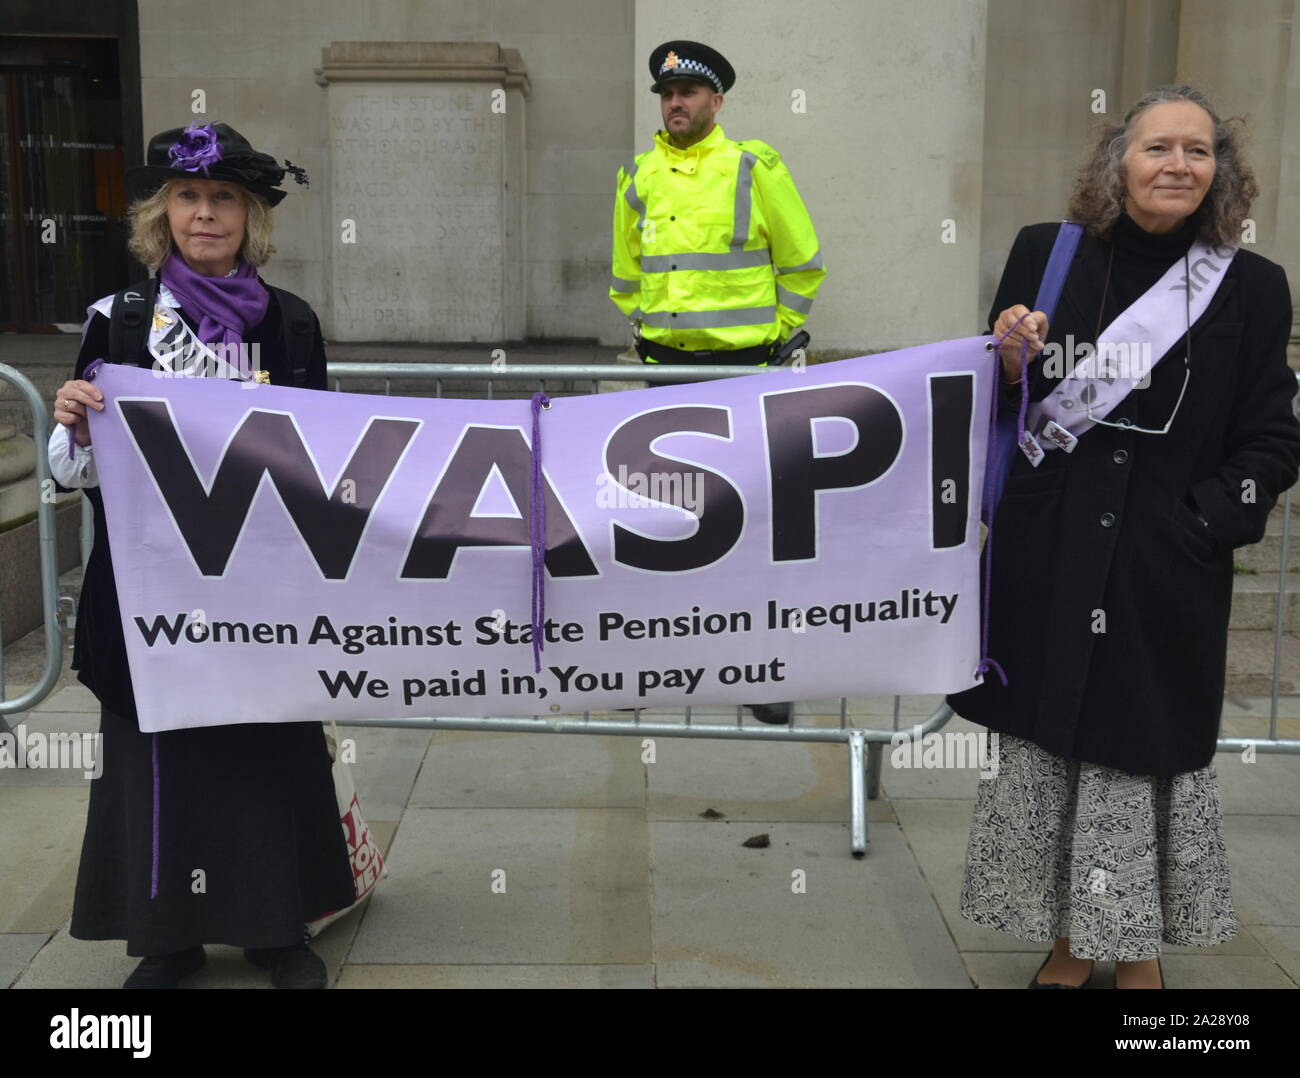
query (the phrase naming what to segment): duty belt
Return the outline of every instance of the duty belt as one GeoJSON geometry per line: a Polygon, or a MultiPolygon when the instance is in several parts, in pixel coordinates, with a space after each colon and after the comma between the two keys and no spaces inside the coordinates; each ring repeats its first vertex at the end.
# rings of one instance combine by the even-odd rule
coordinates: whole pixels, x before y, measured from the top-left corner
{"type": "Polygon", "coordinates": [[[734,350],[707,350],[695,351],[681,350],[647,341],[641,337],[636,344],[636,349],[643,361],[653,360],[659,362],[673,364],[716,365],[762,365],[770,360],[775,345],[769,344],[734,350]]]}

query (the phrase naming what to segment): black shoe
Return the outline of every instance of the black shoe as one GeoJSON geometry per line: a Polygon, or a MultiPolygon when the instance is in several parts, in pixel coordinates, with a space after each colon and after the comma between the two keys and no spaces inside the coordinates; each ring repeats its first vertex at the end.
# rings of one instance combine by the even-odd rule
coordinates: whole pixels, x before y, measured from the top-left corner
{"type": "Polygon", "coordinates": [[[791,703],[763,704],[746,705],[756,719],[764,723],[776,725],[790,723],[791,703]]]}
{"type": "Polygon", "coordinates": [[[1095,965],[1095,961],[1091,966],[1088,975],[1080,985],[1070,985],[1058,983],[1043,983],[1038,981],[1038,976],[1053,955],[1049,952],[1028,985],[1028,989],[1080,989],[1087,985],[1091,979],[1095,965]]]}
{"type": "Polygon", "coordinates": [[[304,942],[290,947],[266,949],[245,949],[245,956],[249,962],[262,968],[270,969],[272,984],[276,989],[324,989],[327,984],[327,973],[324,963],[304,942]]]}
{"type": "Polygon", "coordinates": [[[167,989],[176,988],[179,981],[200,969],[205,964],[205,953],[201,945],[181,952],[144,958],[123,984],[123,989],[167,989]]]}

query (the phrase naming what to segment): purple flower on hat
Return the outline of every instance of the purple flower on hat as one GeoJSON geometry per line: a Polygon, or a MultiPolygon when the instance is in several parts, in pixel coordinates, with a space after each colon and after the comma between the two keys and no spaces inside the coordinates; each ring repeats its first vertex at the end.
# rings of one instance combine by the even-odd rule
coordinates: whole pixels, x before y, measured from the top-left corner
{"type": "Polygon", "coordinates": [[[199,125],[193,122],[181,135],[178,141],[169,148],[168,155],[174,167],[192,172],[201,171],[207,176],[210,167],[222,159],[223,151],[211,124],[199,125]]]}

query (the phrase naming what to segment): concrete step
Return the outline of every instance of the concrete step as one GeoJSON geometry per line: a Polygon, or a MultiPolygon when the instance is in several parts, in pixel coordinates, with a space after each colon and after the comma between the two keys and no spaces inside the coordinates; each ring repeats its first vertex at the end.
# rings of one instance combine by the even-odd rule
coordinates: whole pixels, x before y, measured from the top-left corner
{"type": "MultiPolygon", "coordinates": [[[[1226,693],[1250,696],[1271,694],[1274,660],[1274,635],[1271,631],[1257,630],[1229,630],[1228,646],[1226,693]]],[[[1300,694],[1300,634],[1284,633],[1282,637],[1280,692],[1291,695],[1300,694]]]]}
{"type": "MultiPolygon", "coordinates": [[[[1234,630],[1270,630],[1274,627],[1277,613],[1278,573],[1261,572],[1252,574],[1238,574],[1234,576],[1233,600],[1229,629],[1234,630]]],[[[1300,572],[1291,572],[1287,575],[1283,628],[1285,632],[1300,631],[1300,572]]]]}
{"type": "MultiPolygon", "coordinates": [[[[1237,549],[1234,554],[1234,561],[1238,566],[1258,572],[1279,572],[1283,529],[1285,522],[1283,508],[1280,504],[1268,518],[1265,536],[1259,543],[1237,549]]],[[[1300,568],[1300,516],[1293,507],[1288,546],[1287,567],[1291,572],[1300,568]]]]}
{"type": "MultiPolygon", "coordinates": [[[[47,416],[52,415],[55,392],[71,375],[78,352],[76,339],[69,337],[67,342],[62,342],[62,338],[53,338],[57,342],[69,345],[62,353],[48,344],[33,359],[23,359],[0,351],[0,362],[9,362],[34,385],[47,407],[47,416]]],[[[30,434],[32,430],[31,414],[25,399],[14,384],[6,380],[0,380],[0,424],[12,423],[21,431],[30,434]]]]}

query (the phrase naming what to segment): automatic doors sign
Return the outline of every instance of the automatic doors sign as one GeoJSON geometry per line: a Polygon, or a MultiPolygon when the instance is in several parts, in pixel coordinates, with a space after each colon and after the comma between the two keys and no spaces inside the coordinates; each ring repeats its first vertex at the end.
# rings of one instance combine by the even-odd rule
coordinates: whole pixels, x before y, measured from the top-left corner
{"type": "Polygon", "coordinates": [[[856,694],[949,692],[972,686],[979,659],[978,514],[994,367],[979,337],[805,368],[717,382],[555,400],[541,413],[540,494],[545,524],[543,651],[535,670],[532,629],[533,422],[530,402],[374,397],[195,379],[156,378],[151,371],[105,364],[97,377],[108,406],[91,420],[140,727],[149,731],[215,724],[409,716],[570,714],[590,709],[818,700],[856,694]]]}

